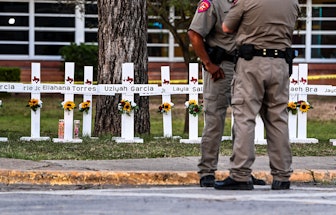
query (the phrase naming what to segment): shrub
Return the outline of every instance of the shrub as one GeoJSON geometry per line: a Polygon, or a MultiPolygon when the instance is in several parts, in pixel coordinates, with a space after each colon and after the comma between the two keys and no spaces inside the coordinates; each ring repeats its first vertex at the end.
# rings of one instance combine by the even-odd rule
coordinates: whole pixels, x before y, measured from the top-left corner
{"type": "Polygon", "coordinates": [[[21,69],[20,68],[12,67],[0,67],[0,81],[3,82],[20,82],[21,69]]]}
{"type": "MultiPolygon", "coordinates": [[[[93,66],[93,80],[97,80],[98,57],[98,46],[96,45],[88,45],[83,43],[79,45],[72,43],[71,45],[62,47],[60,50],[60,53],[65,62],[74,62],[75,64],[75,71],[74,78],[75,76],[75,81],[83,81],[84,77],[84,66],[93,66]]],[[[62,68],[64,69],[64,64],[62,68]]]]}

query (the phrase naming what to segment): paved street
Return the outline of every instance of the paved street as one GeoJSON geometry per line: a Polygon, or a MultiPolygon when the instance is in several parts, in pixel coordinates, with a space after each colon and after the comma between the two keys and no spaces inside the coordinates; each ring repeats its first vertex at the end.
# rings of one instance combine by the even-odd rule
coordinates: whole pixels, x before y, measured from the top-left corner
{"type": "Polygon", "coordinates": [[[179,214],[183,215],[190,214],[229,214],[237,215],[241,214],[248,215],[274,214],[279,215],[286,214],[307,215],[311,214],[318,215],[320,214],[327,215],[335,214],[336,206],[336,187],[333,186],[305,184],[301,185],[297,184],[292,186],[292,190],[282,191],[275,191],[271,190],[269,185],[265,186],[255,186],[255,189],[251,191],[219,191],[212,188],[202,188],[195,186],[174,186],[132,187],[124,187],[104,189],[96,189],[76,190],[72,189],[68,190],[56,190],[46,189],[26,191],[22,188],[0,192],[0,206],[2,215],[39,214],[49,215],[60,214],[116,214],[120,215],[125,214],[137,215],[150,214],[160,215],[169,214],[179,214]]]}

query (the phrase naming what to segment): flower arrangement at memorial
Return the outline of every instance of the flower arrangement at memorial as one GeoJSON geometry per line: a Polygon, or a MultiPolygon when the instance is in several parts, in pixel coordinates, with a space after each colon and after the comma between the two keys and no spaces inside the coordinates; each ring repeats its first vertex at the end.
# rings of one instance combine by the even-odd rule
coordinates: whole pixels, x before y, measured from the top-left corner
{"type": "Polygon", "coordinates": [[[158,112],[161,113],[168,113],[173,108],[174,104],[170,102],[165,102],[158,107],[158,112]]]}
{"type": "Polygon", "coordinates": [[[118,112],[121,114],[125,114],[130,115],[131,111],[134,111],[138,109],[139,108],[136,103],[123,99],[118,103],[118,112]]]}
{"type": "Polygon", "coordinates": [[[291,101],[289,102],[288,102],[287,106],[287,110],[293,114],[297,114],[298,109],[297,108],[297,102],[291,101]]]}
{"type": "Polygon", "coordinates": [[[189,114],[193,114],[191,115],[196,116],[198,115],[202,112],[203,106],[204,105],[200,105],[196,102],[197,101],[192,99],[192,100],[187,101],[186,100],[185,105],[188,110],[189,114]]]}
{"type": "Polygon", "coordinates": [[[38,108],[42,108],[42,101],[38,99],[32,98],[27,102],[29,103],[25,106],[31,108],[31,111],[32,109],[35,113],[38,108]]]}
{"type": "Polygon", "coordinates": [[[76,106],[74,102],[72,101],[63,101],[61,104],[63,109],[67,111],[70,111],[76,108],[76,106]]]}
{"type": "Polygon", "coordinates": [[[88,112],[90,108],[91,104],[90,100],[86,100],[88,101],[85,101],[79,104],[79,111],[82,112],[88,113],[88,112]]]}
{"type": "Polygon", "coordinates": [[[313,109],[313,106],[306,101],[301,100],[297,102],[299,109],[301,112],[306,112],[311,109],[313,109]]]}
{"type": "Polygon", "coordinates": [[[313,107],[310,103],[306,101],[301,100],[296,102],[292,101],[288,102],[287,106],[287,110],[293,114],[297,114],[298,110],[299,110],[304,113],[311,109],[313,109],[313,107]]]}

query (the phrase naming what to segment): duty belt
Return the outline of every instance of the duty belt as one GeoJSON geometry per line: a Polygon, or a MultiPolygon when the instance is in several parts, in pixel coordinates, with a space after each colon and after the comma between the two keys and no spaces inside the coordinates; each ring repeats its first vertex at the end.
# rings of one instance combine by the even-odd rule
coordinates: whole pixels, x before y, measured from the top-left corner
{"type": "Polygon", "coordinates": [[[292,73],[292,69],[293,59],[297,56],[297,52],[291,48],[289,47],[284,50],[286,51],[277,50],[279,49],[255,49],[253,44],[245,44],[238,48],[237,58],[238,57],[243,58],[248,61],[253,59],[254,56],[269,57],[280,58],[284,58],[287,63],[288,63],[289,67],[289,75],[293,74],[292,73]]]}

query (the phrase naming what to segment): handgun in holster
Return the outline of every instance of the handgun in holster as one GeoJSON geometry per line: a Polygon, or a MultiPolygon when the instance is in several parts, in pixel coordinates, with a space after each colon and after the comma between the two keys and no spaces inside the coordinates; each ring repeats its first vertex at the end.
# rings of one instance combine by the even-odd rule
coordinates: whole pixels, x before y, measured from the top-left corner
{"type": "Polygon", "coordinates": [[[288,64],[289,68],[289,76],[293,75],[292,74],[293,59],[297,56],[297,50],[293,50],[292,48],[286,48],[285,53],[285,59],[288,64]]]}
{"type": "Polygon", "coordinates": [[[247,45],[243,45],[239,48],[238,53],[238,57],[241,57],[248,61],[253,59],[254,55],[254,50],[255,52],[254,45],[252,44],[245,44],[247,45]]]}
{"type": "Polygon", "coordinates": [[[205,44],[205,48],[210,59],[212,63],[217,64],[217,65],[221,63],[223,60],[223,56],[226,55],[226,51],[223,49],[217,46],[213,47],[211,47],[207,44],[205,44]]]}

